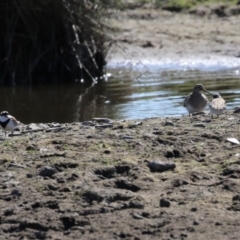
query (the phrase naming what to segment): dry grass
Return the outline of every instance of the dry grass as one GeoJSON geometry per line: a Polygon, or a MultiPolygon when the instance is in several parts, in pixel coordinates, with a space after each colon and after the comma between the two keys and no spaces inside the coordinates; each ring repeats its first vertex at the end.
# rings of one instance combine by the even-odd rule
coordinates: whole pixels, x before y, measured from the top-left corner
{"type": "Polygon", "coordinates": [[[37,82],[58,81],[68,81],[74,79],[91,79],[91,81],[102,73],[105,60],[106,48],[104,44],[106,39],[104,33],[104,17],[107,11],[100,0],[87,0],[83,1],[77,0],[37,0],[33,1],[27,0],[0,0],[0,26],[1,30],[0,45],[0,59],[1,83],[8,84],[32,84],[37,82]]]}

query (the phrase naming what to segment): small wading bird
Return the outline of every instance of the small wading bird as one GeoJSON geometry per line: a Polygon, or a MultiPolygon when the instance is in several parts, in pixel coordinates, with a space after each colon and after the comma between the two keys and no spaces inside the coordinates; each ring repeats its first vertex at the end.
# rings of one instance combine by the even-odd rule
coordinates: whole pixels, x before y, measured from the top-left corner
{"type": "Polygon", "coordinates": [[[226,104],[224,99],[222,98],[220,94],[213,94],[213,98],[211,102],[209,104],[210,113],[213,118],[213,115],[216,114],[218,118],[218,115],[223,113],[226,108],[226,104]]]}
{"type": "Polygon", "coordinates": [[[2,111],[0,114],[0,125],[5,133],[5,138],[7,135],[7,131],[12,132],[12,135],[14,130],[14,129],[18,126],[20,122],[18,121],[6,111],[2,111]]]}
{"type": "Polygon", "coordinates": [[[206,107],[208,103],[208,99],[207,98],[202,92],[203,91],[208,93],[212,95],[212,94],[205,89],[202,84],[198,84],[194,86],[193,91],[193,92],[188,95],[185,99],[183,105],[188,111],[190,116],[191,113],[198,112],[203,112],[206,107]]]}

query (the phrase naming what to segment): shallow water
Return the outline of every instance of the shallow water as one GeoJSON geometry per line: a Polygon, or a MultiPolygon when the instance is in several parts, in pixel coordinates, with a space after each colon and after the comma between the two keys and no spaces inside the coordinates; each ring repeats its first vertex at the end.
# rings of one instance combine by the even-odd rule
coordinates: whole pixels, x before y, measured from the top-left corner
{"type": "MultiPolygon", "coordinates": [[[[195,70],[183,67],[181,68],[169,69],[151,65],[152,66],[142,65],[136,66],[129,64],[124,66],[120,65],[115,65],[109,66],[107,72],[111,74],[103,83],[84,89],[79,82],[68,85],[62,85],[40,86],[30,88],[22,87],[0,87],[0,110],[7,110],[22,122],[27,124],[33,122],[61,122],[59,123],[89,120],[94,117],[105,117],[113,119],[133,119],[155,117],[178,116],[187,114],[186,108],[181,107],[185,96],[190,92],[196,83],[202,83],[208,91],[220,93],[227,103],[227,108],[232,109],[237,106],[240,106],[240,67],[230,68],[206,69],[195,70]]],[[[211,96],[208,95],[210,100],[211,96]]]]}

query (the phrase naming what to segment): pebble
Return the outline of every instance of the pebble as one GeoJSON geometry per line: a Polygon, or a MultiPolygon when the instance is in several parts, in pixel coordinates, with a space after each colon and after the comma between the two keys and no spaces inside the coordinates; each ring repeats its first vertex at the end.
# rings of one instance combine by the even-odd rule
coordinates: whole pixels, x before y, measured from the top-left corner
{"type": "Polygon", "coordinates": [[[39,171],[39,175],[45,177],[45,176],[50,177],[52,177],[56,172],[57,174],[57,170],[54,168],[50,166],[44,166],[40,168],[39,171]]]}
{"type": "Polygon", "coordinates": [[[95,124],[93,122],[89,121],[86,121],[82,122],[82,125],[85,126],[95,126],[95,124]]]}
{"type": "Polygon", "coordinates": [[[207,114],[204,112],[194,112],[196,113],[192,113],[192,116],[205,115],[207,114]]]}
{"type": "Polygon", "coordinates": [[[101,125],[97,125],[94,127],[100,129],[103,128],[111,128],[114,126],[111,124],[105,124],[101,125]]]}
{"type": "Polygon", "coordinates": [[[34,123],[30,123],[32,124],[27,125],[26,129],[28,130],[32,130],[39,129],[39,127],[34,123]]]}
{"type": "Polygon", "coordinates": [[[134,128],[143,124],[142,123],[141,121],[131,124],[129,124],[128,128],[134,128]]]}
{"type": "Polygon", "coordinates": [[[233,113],[240,113],[240,107],[235,107],[233,113]]]}
{"type": "Polygon", "coordinates": [[[133,218],[138,219],[143,219],[143,216],[140,215],[136,213],[134,213],[132,214],[133,218]]]}
{"type": "Polygon", "coordinates": [[[111,119],[105,118],[92,118],[92,121],[95,121],[99,123],[110,123],[113,121],[111,119]]]}
{"type": "Polygon", "coordinates": [[[134,137],[132,136],[127,135],[123,135],[123,137],[121,134],[120,139],[134,139],[134,137]]]}
{"type": "Polygon", "coordinates": [[[171,204],[170,201],[167,200],[163,198],[161,199],[160,200],[160,207],[168,207],[166,208],[170,207],[171,204]]]}
{"type": "Polygon", "coordinates": [[[175,124],[171,121],[167,121],[162,125],[167,126],[174,126],[175,124]]]}
{"type": "Polygon", "coordinates": [[[38,126],[37,124],[33,123],[30,124],[26,126],[26,131],[23,131],[23,133],[28,132],[36,132],[44,130],[43,129],[43,128],[38,126]]]}
{"type": "Polygon", "coordinates": [[[235,138],[227,138],[227,141],[231,142],[231,143],[239,145],[240,144],[238,140],[235,138]]]}
{"type": "Polygon", "coordinates": [[[54,128],[50,128],[46,129],[46,132],[52,132],[50,131],[58,132],[63,130],[64,129],[66,128],[64,127],[52,127],[54,128]]]}
{"type": "Polygon", "coordinates": [[[25,148],[27,151],[36,150],[37,150],[37,146],[35,145],[29,145],[25,148]]]}
{"type": "Polygon", "coordinates": [[[23,194],[19,191],[21,190],[15,189],[14,189],[11,191],[11,195],[17,196],[21,196],[23,194]]]}
{"type": "Polygon", "coordinates": [[[200,127],[205,128],[207,126],[202,123],[197,123],[192,126],[196,127],[200,127]]]}
{"type": "Polygon", "coordinates": [[[59,123],[51,123],[48,125],[52,128],[56,128],[61,127],[61,124],[59,123]]]}
{"type": "Polygon", "coordinates": [[[10,167],[14,167],[21,168],[25,168],[27,167],[19,164],[11,163],[7,166],[10,167]]]}
{"type": "Polygon", "coordinates": [[[153,161],[152,162],[148,162],[148,164],[147,164],[151,171],[154,172],[161,172],[173,169],[176,167],[175,163],[169,162],[153,161]]]}

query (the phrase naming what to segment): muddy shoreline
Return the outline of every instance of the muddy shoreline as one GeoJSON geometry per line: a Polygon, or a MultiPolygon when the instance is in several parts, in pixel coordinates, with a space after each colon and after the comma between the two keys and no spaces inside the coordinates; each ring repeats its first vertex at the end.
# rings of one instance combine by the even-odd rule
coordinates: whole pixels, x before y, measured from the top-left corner
{"type": "Polygon", "coordinates": [[[235,14],[240,8],[240,6],[230,7],[224,7],[220,4],[209,7],[205,7],[201,6],[186,13],[177,13],[161,10],[156,10],[151,7],[131,10],[118,11],[111,16],[111,26],[118,30],[112,36],[113,41],[107,57],[109,66],[115,63],[134,63],[153,64],[170,66],[179,65],[192,67],[211,66],[240,67],[240,37],[238,33],[238,26],[240,22],[240,14],[235,14]],[[226,13],[224,17],[219,17],[216,13],[223,11],[224,8],[226,13]]]}
{"type": "Polygon", "coordinates": [[[1,210],[0,239],[211,239],[238,239],[240,220],[240,169],[239,161],[240,145],[229,142],[228,138],[240,139],[240,115],[230,111],[213,120],[207,115],[187,116],[179,118],[130,120],[114,121],[107,119],[98,119],[81,123],[57,124],[32,124],[21,127],[21,131],[0,142],[1,148],[0,170],[1,174],[0,185],[1,189],[0,202],[1,210]],[[147,165],[153,161],[175,164],[175,169],[166,171],[154,171],[147,165]]]}

